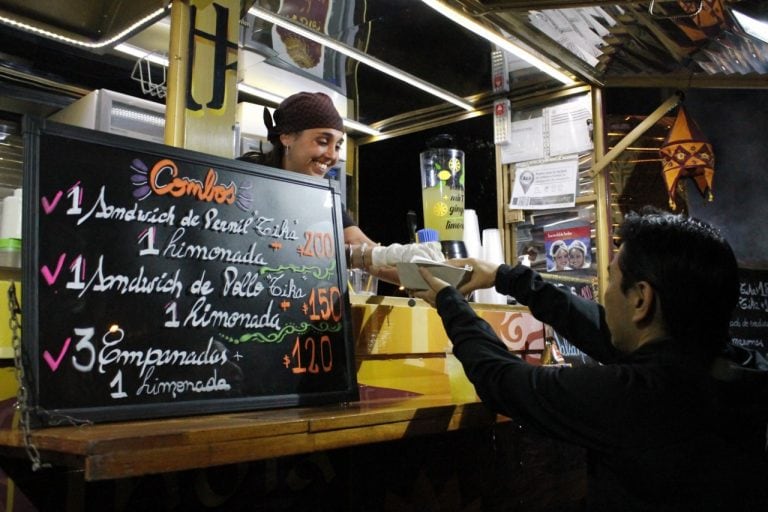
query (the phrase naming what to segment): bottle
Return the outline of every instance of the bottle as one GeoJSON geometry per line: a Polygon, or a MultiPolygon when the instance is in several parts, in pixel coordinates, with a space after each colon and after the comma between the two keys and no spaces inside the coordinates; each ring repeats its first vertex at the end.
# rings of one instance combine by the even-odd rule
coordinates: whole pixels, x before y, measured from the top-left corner
{"type": "Polygon", "coordinates": [[[551,326],[545,324],[545,347],[541,356],[541,365],[562,366],[571,366],[565,359],[560,351],[554,336],[554,333],[551,326]]]}

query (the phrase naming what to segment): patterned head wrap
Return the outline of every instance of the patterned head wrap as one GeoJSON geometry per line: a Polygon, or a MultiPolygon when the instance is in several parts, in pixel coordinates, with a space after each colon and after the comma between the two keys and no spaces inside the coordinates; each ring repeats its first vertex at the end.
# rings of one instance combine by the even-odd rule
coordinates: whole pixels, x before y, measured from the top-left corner
{"type": "Polygon", "coordinates": [[[299,92],[283,100],[274,112],[274,121],[266,107],[264,111],[264,121],[268,131],[268,140],[274,144],[278,141],[281,134],[293,133],[312,128],[330,128],[343,131],[343,121],[331,100],[326,94],[322,93],[299,92]]]}

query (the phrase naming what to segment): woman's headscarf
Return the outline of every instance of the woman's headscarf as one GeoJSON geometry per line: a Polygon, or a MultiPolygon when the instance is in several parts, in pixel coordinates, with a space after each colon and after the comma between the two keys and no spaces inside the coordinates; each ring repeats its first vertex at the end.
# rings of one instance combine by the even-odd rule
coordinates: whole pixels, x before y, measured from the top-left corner
{"type": "Polygon", "coordinates": [[[276,144],[281,134],[293,133],[312,128],[332,128],[340,131],[344,130],[342,119],[328,95],[321,93],[299,92],[283,100],[274,112],[274,118],[265,107],[263,114],[264,121],[268,131],[268,139],[272,144],[276,144]]]}

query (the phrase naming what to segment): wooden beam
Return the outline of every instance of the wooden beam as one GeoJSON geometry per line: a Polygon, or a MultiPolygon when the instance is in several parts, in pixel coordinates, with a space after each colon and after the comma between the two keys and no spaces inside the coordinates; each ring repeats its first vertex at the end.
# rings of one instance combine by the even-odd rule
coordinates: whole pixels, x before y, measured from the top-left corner
{"type": "Polygon", "coordinates": [[[595,162],[591,171],[593,177],[596,177],[601,171],[651,127],[672,109],[676,107],[680,102],[680,97],[676,94],[668,99],[652,113],[647,117],[631,131],[604,156],[595,162]]]}
{"type": "MultiPolygon", "coordinates": [[[[596,237],[598,292],[598,302],[604,304],[604,297],[608,281],[608,264],[612,258],[610,238],[611,233],[610,214],[610,200],[609,181],[604,175],[594,180],[596,199],[595,203],[596,225],[596,237]]],[[[598,87],[591,91],[591,97],[593,117],[594,161],[602,160],[605,154],[606,138],[602,134],[606,133],[604,115],[604,91],[598,87]]]]}
{"type": "Polygon", "coordinates": [[[754,73],[746,75],[729,75],[725,74],[709,75],[702,73],[669,73],[665,74],[612,75],[604,77],[604,87],[609,88],[617,87],[666,88],[673,88],[685,90],[695,88],[738,89],[768,89],[768,82],[765,75],[754,73]]]}

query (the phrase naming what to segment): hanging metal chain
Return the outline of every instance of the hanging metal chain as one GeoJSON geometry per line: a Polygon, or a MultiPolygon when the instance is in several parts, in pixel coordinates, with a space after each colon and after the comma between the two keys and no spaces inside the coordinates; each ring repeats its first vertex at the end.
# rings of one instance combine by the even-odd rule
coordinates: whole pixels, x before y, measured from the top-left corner
{"type": "Polygon", "coordinates": [[[35,471],[52,466],[42,462],[38,448],[33,443],[31,438],[30,417],[30,412],[28,404],[28,391],[26,386],[24,367],[22,363],[21,334],[21,325],[19,319],[21,311],[17,296],[14,282],[12,281],[8,289],[8,302],[10,315],[9,324],[11,331],[15,365],[18,387],[16,407],[19,411],[19,422],[26,452],[32,463],[32,470],[35,471]]]}

